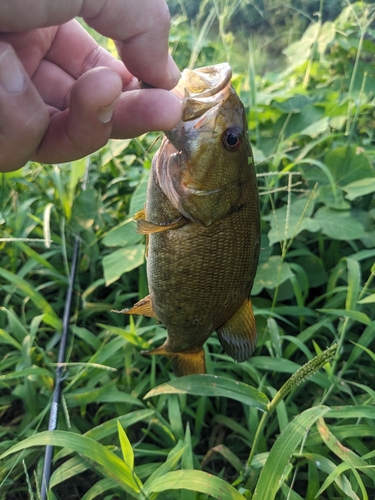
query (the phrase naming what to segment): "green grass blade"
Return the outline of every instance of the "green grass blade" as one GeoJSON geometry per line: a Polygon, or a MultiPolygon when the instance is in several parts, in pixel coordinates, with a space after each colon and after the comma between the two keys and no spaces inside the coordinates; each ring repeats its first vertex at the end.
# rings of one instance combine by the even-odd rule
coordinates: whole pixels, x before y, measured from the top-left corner
{"type": "Polygon", "coordinates": [[[132,471],[134,468],[134,453],[130,442],[126,434],[119,421],[117,421],[117,425],[119,438],[124,461],[129,467],[132,471]]]}
{"type": "Polygon", "coordinates": [[[146,482],[145,482],[143,490],[148,490],[149,486],[152,482],[158,478],[164,477],[168,473],[172,470],[176,468],[184,452],[185,448],[181,440],[176,446],[170,453],[168,459],[150,475],[146,482]]]}
{"type": "MultiPolygon", "coordinates": [[[[116,434],[117,430],[117,422],[119,421],[121,425],[125,428],[129,427],[143,420],[148,422],[154,415],[154,410],[146,409],[147,410],[134,411],[120,417],[111,419],[91,429],[85,433],[85,436],[97,441],[107,438],[116,434]]],[[[69,452],[65,449],[57,453],[55,457],[56,459],[60,459],[69,454],[69,452]]]]}
{"type": "Polygon", "coordinates": [[[107,331],[119,336],[123,338],[128,342],[137,347],[147,349],[151,346],[138,335],[133,334],[128,328],[122,328],[110,325],[106,325],[98,322],[98,325],[107,331]]]}
{"type": "Polygon", "coordinates": [[[253,500],[273,500],[280,486],[280,481],[294,451],[305,435],[307,431],[314,423],[319,418],[327,412],[330,408],[323,406],[318,406],[309,409],[300,414],[291,421],[277,439],[272,448],[260,476],[254,493],[253,500]]]}
{"type": "Polygon", "coordinates": [[[356,260],[349,258],[346,259],[348,270],[348,289],[345,307],[348,310],[354,310],[357,302],[360,291],[360,265],[356,260]]]}
{"type": "MultiPolygon", "coordinates": [[[[339,466],[335,467],[335,468],[325,480],[318,492],[317,492],[316,496],[318,499],[320,495],[335,481],[340,477],[342,473],[351,468],[350,467],[349,465],[345,463],[341,463],[339,466]]],[[[355,500],[359,500],[359,498],[353,491],[350,497],[351,499],[355,500]]]]}
{"type": "Polygon", "coordinates": [[[375,419],[375,406],[365,405],[357,405],[359,406],[352,405],[343,406],[331,407],[327,414],[326,413],[326,418],[335,418],[339,419],[354,418],[356,419],[361,418],[368,418],[375,419]]]}
{"type": "Polygon", "coordinates": [[[342,444],[330,431],[325,422],[323,418],[320,418],[317,427],[320,435],[323,441],[332,452],[337,456],[344,462],[348,464],[351,468],[356,469],[360,469],[374,481],[375,481],[375,472],[372,468],[368,468],[370,464],[360,457],[355,453],[351,450],[342,445],[342,444]]]}
{"type": "Polygon", "coordinates": [[[132,395],[119,390],[115,385],[104,385],[104,386],[93,389],[89,387],[77,389],[70,392],[65,392],[65,397],[69,407],[71,408],[92,403],[93,402],[104,402],[127,403],[136,406],[144,406],[140,400],[132,395]]]}
{"type": "Polygon", "coordinates": [[[40,293],[36,291],[34,287],[30,285],[27,281],[17,275],[6,270],[0,267],[0,275],[9,281],[14,285],[18,287],[40,310],[56,319],[59,323],[61,329],[61,322],[57,316],[53,308],[47,301],[40,293]]]}
{"type": "Polygon", "coordinates": [[[108,492],[109,491],[113,492],[115,486],[112,480],[107,478],[100,480],[96,483],[82,496],[81,500],[93,500],[99,497],[104,493],[108,492]]]}
{"type": "MultiPolygon", "coordinates": [[[[299,456],[306,457],[309,463],[312,463],[321,471],[329,475],[333,473],[337,469],[337,465],[325,456],[319,454],[313,453],[304,453],[299,456]]],[[[359,498],[353,490],[352,486],[346,476],[342,474],[337,476],[334,481],[339,488],[343,491],[345,495],[354,500],[359,500],[359,498]]],[[[317,496],[314,498],[318,498],[317,496]]]]}
{"type": "Polygon", "coordinates": [[[253,406],[263,411],[267,411],[267,407],[269,400],[265,394],[244,383],[219,376],[211,375],[189,375],[184,377],[174,379],[153,389],[145,395],[145,399],[155,396],[165,394],[191,394],[201,396],[219,396],[237,400],[248,406],[253,406]]]}
{"type": "Polygon", "coordinates": [[[113,453],[104,446],[85,436],[65,431],[46,431],[34,435],[13,446],[0,456],[0,460],[16,452],[35,446],[45,446],[49,445],[67,448],[76,452],[84,456],[92,463],[93,461],[102,466],[106,474],[114,480],[136,499],[140,489],[134,478],[129,466],[113,453]]]}
{"type": "Polygon", "coordinates": [[[16,348],[18,350],[22,350],[22,347],[20,343],[18,342],[10,335],[5,330],[1,329],[0,330],[0,342],[9,344],[16,348]]]}
{"type": "MultiPolygon", "coordinates": [[[[50,480],[49,486],[51,489],[55,486],[69,479],[90,469],[90,465],[83,459],[79,456],[75,456],[69,459],[56,469],[53,473],[50,480]]],[[[114,484],[111,479],[112,486],[114,484]]]]}
{"type": "Polygon", "coordinates": [[[0,311],[4,312],[7,315],[10,327],[15,337],[21,345],[24,339],[29,333],[25,328],[13,311],[4,307],[0,307],[0,311]]]}
{"type": "Polygon", "coordinates": [[[343,316],[363,324],[367,326],[371,325],[371,321],[370,319],[366,314],[359,311],[353,310],[333,309],[329,308],[325,308],[323,309],[317,309],[317,311],[323,313],[338,317],[339,317],[343,316]]]}
{"type": "Polygon", "coordinates": [[[161,477],[155,479],[144,491],[145,495],[155,492],[162,492],[177,489],[186,489],[192,491],[204,493],[220,500],[244,500],[244,496],[240,493],[232,486],[222,479],[211,475],[205,472],[197,470],[183,470],[170,472],[161,477]]]}

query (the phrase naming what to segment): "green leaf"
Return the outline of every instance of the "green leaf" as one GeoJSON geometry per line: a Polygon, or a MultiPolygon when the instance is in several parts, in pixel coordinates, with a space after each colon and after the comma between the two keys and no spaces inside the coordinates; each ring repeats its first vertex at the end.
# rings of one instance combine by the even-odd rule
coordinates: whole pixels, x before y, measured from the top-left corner
{"type": "Polygon", "coordinates": [[[92,389],[93,388],[81,388],[64,394],[67,403],[69,407],[75,407],[88,404],[94,402],[98,403],[101,402],[125,403],[137,406],[144,406],[142,402],[137,398],[125,392],[121,391],[114,385],[110,386],[108,384],[101,387],[92,389]]]}
{"type": "MultiPolygon", "coordinates": [[[[66,461],[54,471],[51,477],[49,485],[51,489],[58,484],[68,479],[84,472],[90,469],[90,465],[80,456],[75,456],[66,461]]],[[[112,486],[114,482],[111,480],[112,486]]]]}
{"type": "Polygon", "coordinates": [[[83,158],[68,164],[70,168],[69,187],[69,197],[72,203],[73,202],[76,187],[82,177],[84,176],[86,168],[87,162],[90,161],[88,158],[83,158]]]}
{"type": "Polygon", "coordinates": [[[342,189],[347,192],[346,199],[353,200],[359,197],[375,192],[375,178],[363,178],[342,187],[342,189]]]}
{"type": "Polygon", "coordinates": [[[267,411],[267,407],[269,400],[265,394],[244,383],[219,376],[205,374],[207,375],[190,375],[174,379],[153,389],[145,395],[144,399],[164,394],[191,394],[201,396],[219,396],[237,400],[246,405],[255,407],[263,411],[267,411]]]}
{"type": "Polygon", "coordinates": [[[119,438],[124,461],[129,467],[132,471],[134,468],[134,453],[130,442],[126,434],[119,421],[117,421],[117,425],[119,438]]]}
{"type": "Polygon", "coordinates": [[[361,270],[360,267],[359,262],[353,259],[348,257],[346,261],[348,269],[348,289],[345,306],[347,310],[355,309],[360,290],[360,274],[361,270]]]}
{"type": "Polygon", "coordinates": [[[359,222],[348,210],[340,211],[325,207],[320,207],[314,216],[314,219],[320,223],[322,232],[327,236],[334,239],[347,241],[362,238],[366,236],[363,226],[359,222]]]}
{"type": "Polygon", "coordinates": [[[107,235],[103,238],[102,242],[105,246],[110,247],[120,246],[133,245],[141,241],[144,237],[143,235],[136,232],[136,225],[132,219],[128,219],[128,220],[124,222],[117,226],[107,233],[107,235]]]}
{"type": "MultiPolygon", "coordinates": [[[[329,475],[325,480],[321,487],[316,494],[316,497],[319,498],[324,491],[329,487],[332,482],[338,482],[337,480],[346,470],[351,469],[349,465],[345,463],[342,463],[336,467],[335,468],[329,475]]],[[[359,500],[359,497],[352,491],[350,496],[348,497],[354,500],[359,500]]]]}
{"type": "Polygon", "coordinates": [[[119,279],[121,275],[134,269],[143,264],[145,251],[145,245],[141,244],[136,245],[132,245],[119,249],[104,257],[102,262],[103,266],[104,274],[107,286],[119,279]]]}
{"type": "Polygon", "coordinates": [[[335,182],[340,188],[364,178],[371,178],[375,177],[375,173],[369,160],[365,154],[361,150],[361,149],[354,146],[341,146],[327,153],[325,159],[325,163],[331,172],[335,180],[335,182]]]}
{"type": "Polygon", "coordinates": [[[253,500],[274,500],[278,490],[281,486],[280,482],[283,476],[285,468],[287,467],[294,451],[314,422],[330,409],[324,406],[317,406],[304,411],[292,420],[278,437],[269,454],[261,473],[253,496],[253,500]]]}
{"type": "Polygon", "coordinates": [[[375,353],[368,348],[364,346],[354,342],[352,342],[354,345],[365,352],[372,358],[373,362],[375,362],[375,353]]]}
{"type": "MultiPolygon", "coordinates": [[[[336,464],[324,456],[314,453],[304,453],[300,456],[306,457],[309,462],[314,464],[317,468],[329,475],[335,472],[337,468],[336,464]]],[[[355,500],[359,500],[359,497],[355,493],[352,488],[351,484],[347,478],[343,475],[340,475],[336,477],[335,476],[334,481],[341,490],[351,499],[355,500]]]]}
{"type": "Polygon", "coordinates": [[[375,293],[373,293],[363,299],[359,300],[358,303],[358,304],[362,304],[375,303],[375,293]]]}
{"type": "MultiPolygon", "coordinates": [[[[82,496],[81,500],[93,500],[100,496],[108,491],[113,492],[114,488],[114,484],[112,479],[108,478],[104,478],[106,479],[102,479],[97,482],[82,496]]],[[[104,497],[107,498],[109,497],[104,497]]]]}
{"type": "Polygon", "coordinates": [[[271,256],[268,261],[262,264],[258,267],[252,291],[252,295],[257,295],[261,292],[263,288],[274,289],[279,285],[290,279],[293,275],[289,265],[283,261],[281,256],[271,256]]]}
{"type": "Polygon", "coordinates": [[[147,170],[143,175],[139,183],[132,196],[130,203],[129,211],[129,215],[133,217],[137,212],[143,209],[145,204],[149,173],[147,170]]]}
{"type": "Polygon", "coordinates": [[[329,126],[329,117],[322,117],[324,118],[317,119],[303,129],[298,133],[301,135],[306,135],[310,137],[315,138],[323,134],[328,130],[329,126]]]}
{"type": "Polygon", "coordinates": [[[371,320],[370,319],[366,314],[359,311],[352,310],[332,309],[325,308],[323,309],[318,309],[317,311],[332,315],[338,317],[348,317],[353,320],[361,323],[367,325],[367,326],[371,324],[371,320]]]}
{"type": "Polygon", "coordinates": [[[145,349],[151,348],[149,347],[151,346],[138,335],[134,334],[127,329],[122,328],[109,325],[101,324],[103,323],[98,323],[99,326],[103,328],[103,329],[121,337],[133,345],[140,348],[145,349]]]}
{"type": "Polygon", "coordinates": [[[9,373],[1,375],[0,376],[0,381],[4,381],[9,380],[32,376],[43,376],[51,378],[53,378],[53,375],[48,369],[34,366],[34,367],[25,368],[25,369],[18,371],[13,371],[9,373]]]}
{"type": "Polygon", "coordinates": [[[0,329],[0,344],[1,342],[5,343],[10,344],[14,347],[19,350],[22,350],[22,347],[20,343],[18,342],[10,335],[4,330],[2,329],[0,329]]]}
{"type": "Polygon", "coordinates": [[[88,189],[83,191],[75,198],[72,210],[72,225],[74,230],[78,231],[82,229],[89,229],[92,225],[99,212],[98,205],[98,195],[95,189],[88,189]]]}
{"type": "Polygon", "coordinates": [[[264,220],[270,221],[271,228],[268,234],[270,245],[280,241],[284,241],[293,238],[305,230],[315,232],[320,229],[320,224],[309,216],[313,213],[314,204],[313,204],[310,199],[303,198],[295,201],[290,205],[289,210],[286,205],[263,217],[264,220]]]}
{"type": "Polygon", "coordinates": [[[36,291],[34,287],[28,282],[19,276],[8,271],[0,267],[0,275],[9,281],[14,285],[20,289],[40,310],[54,318],[59,326],[59,330],[62,327],[61,322],[57,316],[51,305],[47,301],[40,293],[36,291]]]}
{"type": "Polygon", "coordinates": [[[133,474],[128,465],[104,446],[90,438],[70,432],[54,430],[38,433],[13,446],[0,456],[0,460],[16,452],[24,450],[33,446],[45,446],[49,445],[67,448],[76,452],[82,455],[92,463],[96,463],[102,466],[108,477],[110,477],[125,489],[130,494],[137,499],[140,489],[133,476],[133,474]]]}
{"type": "Polygon", "coordinates": [[[147,480],[144,485],[144,490],[147,490],[153,481],[158,478],[165,476],[165,474],[176,468],[178,464],[185,449],[182,442],[181,440],[169,454],[167,459],[164,463],[153,472],[147,480]]]}
{"type": "Polygon", "coordinates": [[[342,444],[330,431],[325,422],[323,418],[319,418],[317,425],[318,430],[321,437],[323,441],[331,451],[352,468],[359,468],[362,472],[370,477],[375,482],[375,470],[368,466],[371,465],[351,450],[344,446],[342,444]]]}
{"type": "MultiPolygon", "coordinates": [[[[91,429],[85,433],[85,437],[86,436],[96,441],[99,441],[106,438],[110,436],[114,436],[117,432],[117,422],[119,421],[122,426],[126,428],[134,424],[143,420],[148,422],[154,415],[154,410],[145,409],[131,412],[125,415],[119,416],[121,417],[111,419],[91,429]]],[[[65,449],[55,454],[55,459],[58,460],[64,457],[70,453],[65,449]]]]}
{"type": "Polygon", "coordinates": [[[235,488],[222,479],[202,471],[196,470],[183,470],[179,471],[169,472],[161,477],[157,478],[149,484],[147,490],[145,487],[143,490],[146,495],[155,492],[165,492],[163,491],[186,489],[192,491],[204,493],[214,498],[222,500],[244,500],[243,495],[238,492],[235,488]]]}
{"type": "Polygon", "coordinates": [[[12,310],[8,309],[4,307],[0,307],[0,311],[3,311],[8,317],[9,324],[11,328],[11,330],[18,342],[22,344],[23,340],[29,335],[29,333],[25,328],[19,319],[12,310]]]}
{"type": "Polygon", "coordinates": [[[369,405],[349,405],[343,406],[331,407],[327,413],[326,418],[348,419],[350,418],[359,419],[366,418],[375,419],[375,406],[369,405]]]}
{"type": "Polygon", "coordinates": [[[110,139],[107,144],[104,148],[101,160],[103,166],[107,164],[107,163],[121,154],[126,150],[130,143],[131,139],[120,140],[116,140],[110,139]]]}

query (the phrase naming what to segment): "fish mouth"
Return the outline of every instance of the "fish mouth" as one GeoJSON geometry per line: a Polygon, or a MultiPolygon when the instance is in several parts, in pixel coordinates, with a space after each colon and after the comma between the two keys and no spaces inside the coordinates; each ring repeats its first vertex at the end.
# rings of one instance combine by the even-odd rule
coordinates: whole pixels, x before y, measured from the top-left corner
{"type": "Polygon", "coordinates": [[[232,75],[232,69],[228,63],[222,63],[213,66],[209,66],[192,70],[186,69],[182,72],[182,76],[178,84],[173,91],[182,101],[182,122],[190,121],[198,118],[221,101],[223,94],[227,94],[229,88],[232,75]]]}
{"type": "Polygon", "coordinates": [[[172,92],[181,99],[182,109],[182,116],[181,120],[175,128],[165,133],[169,140],[178,151],[182,149],[184,141],[184,136],[188,129],[198,129],[209,122],[211,116],[216,116],[215,108],[226,100],[231,91],[231,85],[232,69],[228,63],[223,63],[212,66],[209,66],[193,70],[185,69],[179,82],[172,92]]]}
{"type": "Polygon", "coordinates": [[[221,91],[230,82],[232,75],[232,71],[230,66],[227,62],[219,64],[200,68],[193,70],[187,69],[183,70],[181,78],[179,82],[173,91],[177,95],[182,98],[195,97],[199,96],[201,98],[209,97],[214,95],[221,91]]]}

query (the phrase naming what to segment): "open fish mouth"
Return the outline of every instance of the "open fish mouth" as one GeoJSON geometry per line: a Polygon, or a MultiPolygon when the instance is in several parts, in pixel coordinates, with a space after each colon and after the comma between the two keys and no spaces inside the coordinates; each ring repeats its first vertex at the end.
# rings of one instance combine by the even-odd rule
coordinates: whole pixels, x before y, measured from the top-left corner
{"type": "Polygon", "coordinates": [[[192,70],[186,69],[182,72],[182,76],[178,84],[173,91],[182,101],[182,121],[184,122],[196,119],[220,102],[223,95],[226,95],[230,88],[230,83],[232,75],[231,66],[227,63],[223,63],[212,66],[209,66],[192,70]]]}

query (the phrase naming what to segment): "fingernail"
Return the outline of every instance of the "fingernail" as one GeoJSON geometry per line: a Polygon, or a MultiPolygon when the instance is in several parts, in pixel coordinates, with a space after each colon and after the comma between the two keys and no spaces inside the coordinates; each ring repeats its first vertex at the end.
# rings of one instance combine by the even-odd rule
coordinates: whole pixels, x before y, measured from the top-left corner
{"type": "Polygon", "coordinates": [[[175,81],[175,84],[176,86],[181,77],[181,73],[178,67],[172,57],[172,56],[169,55],[168,65],[170,74],[172,79],[175,81]]]}
{"type": "Polygon", "coordinates": [[[112,118],[114,113],[114,109],[120,96],[118,97],[113,102],[113,103],[106,107],[99,110],[98,114],[98,118],[100,122],[104,123],[108,123],[112,118]]]}
{"type": "Polygon", "coordinates": [[[26,80],[22,66],[15,53],[12,48],[8,47],[0,56],[0,83],[4,89],[8,92],[12,93],[16,93],[20,92],[25,88],[26,80]]]}

